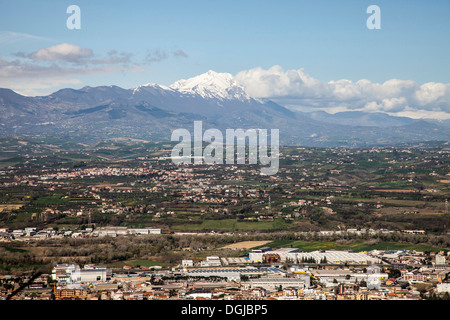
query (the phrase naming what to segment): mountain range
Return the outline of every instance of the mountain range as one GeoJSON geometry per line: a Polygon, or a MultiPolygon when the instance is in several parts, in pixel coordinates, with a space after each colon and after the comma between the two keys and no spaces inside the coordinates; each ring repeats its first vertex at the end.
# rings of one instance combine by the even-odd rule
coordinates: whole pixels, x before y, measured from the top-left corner
{"type": "Polygon", "coordinates": [[[192,131],[194,120],[203,120],[203,129],[212,128],[223,130],[227,128],[242,129],[254,128],[279,129],[281,145],[348,147],[387,145],[425,141],[450,141],[450,127],[441,124],[402,117],[395,117],[380,113],[346,112],[331,114],[321,111],[306,113],[291,110],[272,101],[257,99],[249,96],[244,88],[236,82],[231,74],[209,71],[201,75],[189,79],[177,81],[168,87],[156,84],[147,84],[129,89],[112,86],[84,87],[78,90],[72,89],[63,89],[46,96],[28,97],[20,95],[9,89],[0,89],[0,136],[22,135],[57,136],[63,139],[85,143],[90,143],[110,138],[125,137],[159,141],[170,140],[171,131],[178,128],[184,128],[192,131]]]}

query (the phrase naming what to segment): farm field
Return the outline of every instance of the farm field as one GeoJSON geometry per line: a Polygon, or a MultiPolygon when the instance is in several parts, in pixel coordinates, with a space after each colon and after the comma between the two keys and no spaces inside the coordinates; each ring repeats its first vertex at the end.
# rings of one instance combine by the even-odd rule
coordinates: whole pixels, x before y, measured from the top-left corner
{"type": "Polygon", "coordinates": [[[224,246],[223,249],[235,249],[239,250],[250,249],[256,247],[263,246],[266,244],[272,242],[270,241],[244,241],[236,243],[235,243],[224,246]]]}

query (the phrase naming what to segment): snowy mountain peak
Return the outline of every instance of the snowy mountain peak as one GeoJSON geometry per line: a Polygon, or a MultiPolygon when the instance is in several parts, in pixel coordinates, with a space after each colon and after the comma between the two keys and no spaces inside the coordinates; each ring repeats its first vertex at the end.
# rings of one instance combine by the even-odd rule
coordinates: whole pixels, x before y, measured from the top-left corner
{"type": "Polygon", "coordinates": [[[162,93],[165,91],[173,91],[172,89],[166,86],[153,83],[146,83],[148,84],[141,85],[133,89],[133,94],[136,94],[143,91],[150,91],[162,93]]]}
{"type": "Polygon", "coordinates": [[[249,100],[250,97],[242,86],[238,85],[231,74],[227,73],[218,73],[210,69],[208,72],[192,78],[179,80],[172,84],[170,88],[183,93],[193,94],[197,94],[205,98],[210,98],[224,100],[232,100],[236,99],[241,100],[249,100]]]}

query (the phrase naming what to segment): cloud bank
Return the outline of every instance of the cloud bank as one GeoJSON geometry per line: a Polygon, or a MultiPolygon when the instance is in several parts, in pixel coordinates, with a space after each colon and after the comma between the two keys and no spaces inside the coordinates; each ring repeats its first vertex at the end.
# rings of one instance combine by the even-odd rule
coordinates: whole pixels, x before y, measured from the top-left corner
{"type": "Polygon", "coordinates": [[[355,110],[371,112],[383,112],[395,115],[405,115],[415,118],[427,118],[450,119],[450,84],[430,82],[421,85],[411,80],[392,79],[380,84],[364,79],[355,82],[344,79],[322,82],[306,73],[304,69],[286,70],[277,65],[265,70],[259,67],[242,71],[235,75],[236,81],[246,88],[247,93],[251,96],[257,98],[267,98],[277,102],[287,107],[299,110],[314,109],[319,109],[333,113],[338,111],[355,110]]]}
{"type": "Polygon", "coordinates": [[[149,65],[171,57],[178,58],[188,58],[187,53],[180,49],[169,51],[158,49],[148,54],[143,60],[137,61],[131,52],[119,52],[113,49],[102,55],[95,54],[92,49],[69,43],[61,43],[31,52],[14,52],[12,60],[0,57],[0,87],[12,89],[19,93],[27,95],[38,95],[51,93],[53,88],[68,84],[82,84],[78,77],[94,75],[114,74],[149,70],[149,65]]]}
{"type": "Polygon", "coordinates": [[[78,63],[93,56],[93,51],[90,49],[85,49],[79,46],[66,43],[56,45],[47,48],[43,48],[35,52],[31,53],[27,55],[30,59],[34,60],[47,61],[65,61],[73,63],[78,63]]]}

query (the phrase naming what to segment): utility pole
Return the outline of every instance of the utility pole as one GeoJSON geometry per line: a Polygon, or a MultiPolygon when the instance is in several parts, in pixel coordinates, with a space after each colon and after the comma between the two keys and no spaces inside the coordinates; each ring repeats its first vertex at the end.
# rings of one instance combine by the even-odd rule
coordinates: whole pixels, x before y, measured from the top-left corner
{"type": "Polygon", "coordinates": [[[269,215],[271,215],[271,198],[269,194],[269,215]]]}

